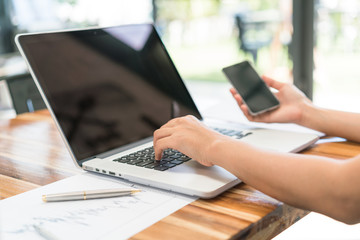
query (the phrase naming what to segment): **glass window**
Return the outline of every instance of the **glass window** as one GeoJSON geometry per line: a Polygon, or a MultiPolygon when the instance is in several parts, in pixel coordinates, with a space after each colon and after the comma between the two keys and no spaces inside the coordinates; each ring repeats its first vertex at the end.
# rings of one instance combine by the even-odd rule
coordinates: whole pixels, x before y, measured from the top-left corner
{"type": "Polygon", "coordinates": [[[247,59],[254,62],[260,74],[266,74],[285,81],[291,78],[292,63],[288,50],[292,33],[292,0],[225,0],[221,1],[215,0],[180,0],[174,1],[156,0],[158,11],[156,22],[162,32],[163,38],[182,76],[187,80],[226,81],[225,77],[220,70],[224,67],[247,59]]]}
{"type": "Polygon", "coordinates": [[[254,62],[261,73],[271,75],[279,79],[286,79],[291,78],[291,59],[288,53],[288,48],[291,41],[292,27],[291,21],[292,11],[291,0],[174,0],[170,1],[164,0],[46,0],[35,0],[24,3],[20,0],[12,0],[13,15],[12,19],[18,33],[93,26],[106,26],[131,23],[151,22],[155,16],[155,22],[162,36],[163,40],[182,76],[188,80],[225,81],[225,77],[220,70],[224,67],[246,59],[254,62]]]}
{"type": "Polygon", "coordinates": [[[316,36],[314,50],[314,102],[321,106],[351,111],[356,111],[360,112],[360,107],[358,103],[360,102],[360,86],[359,82],[360,78],[360,70],[358,66],[360,59],[360,1],[354,0],[349,0],[345,1],[335,0],[330,1],[326,0],[319,0],[315,7],[317,15],[316,24],[316,36]]]}

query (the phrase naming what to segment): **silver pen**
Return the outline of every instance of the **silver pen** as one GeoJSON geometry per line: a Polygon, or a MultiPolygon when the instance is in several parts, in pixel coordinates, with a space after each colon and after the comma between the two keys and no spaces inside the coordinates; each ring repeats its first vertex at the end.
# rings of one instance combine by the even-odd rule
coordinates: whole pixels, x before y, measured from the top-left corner
{"type": "Polygon", "coordinates": [[[95,190],[79,191],[64,193],[42,195],[42,200],[45,202],[66,201],[79,200],[95,199],[100,198],[116,197],[130,195],[137,192],[139,192],[142,190],[134,189],[105,189],[103,190],[95,190]]]}

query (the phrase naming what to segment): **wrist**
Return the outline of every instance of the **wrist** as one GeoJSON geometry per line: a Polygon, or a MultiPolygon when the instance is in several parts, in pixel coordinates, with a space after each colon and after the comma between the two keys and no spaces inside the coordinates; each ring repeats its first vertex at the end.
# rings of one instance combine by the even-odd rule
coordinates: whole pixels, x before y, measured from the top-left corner
{"type": "Polygon", "coordinates": [[[307,101],[302,102],[302,104],[300,104],[300,116],[297,122],[296,123],[303,126],[313,128],[312,124],[314,121],[314,117],[316,117],[318,110],[318,108],[313,105],[312,102],[307,100],[307,101]]]}
{"type": "Polygon", "coordinates": [[[235,159],[237,154],[235,153],[241,148],[241,144],[239,141],[226,136],[222,136],[217,138],[208,145],[208,149],[207,154],[208,158],[208,162],[212,164],[212,165],[216,165],[224,168],[229,170],[229,166],[230,166],[232,161],[231,160],[235,159]]]}
{"type": "Polygon", "coordinates": [[[229,141],[225,136],[221,136],[221,137],[216,138],[208,145],[206,153],[208,162],[213,165],[221,165],[221,161],[222,157],[220,156],[224,156],[222,152],[223,152],[224,148],[226,149],[227,142],[229,141]]]}

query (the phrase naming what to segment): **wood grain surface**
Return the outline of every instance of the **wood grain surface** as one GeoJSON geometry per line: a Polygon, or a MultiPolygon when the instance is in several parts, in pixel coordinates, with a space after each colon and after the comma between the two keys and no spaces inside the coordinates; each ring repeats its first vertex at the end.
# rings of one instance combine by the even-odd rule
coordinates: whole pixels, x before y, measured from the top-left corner
{"type": "MultiPolygon", "coordinates": [[[[215,198],[207,200],[200,199],[186,206],[132,237],[132,239],[270,239],[307,214],[309,212],[289,206],[269,197],[246,184],[242,183],[215,198]]],[[[74,164],[47,110],[43,110],[32,113],[26,113],[10,120],[0,120],[0,199],[4,199],[82,172],[74,164]]],[[[360,145],[352,142],[339,142],[335,143],[327,143],[317,144],[301,153],[332,157],[339,159],[345,159],[360,154],[360,145]]]]}

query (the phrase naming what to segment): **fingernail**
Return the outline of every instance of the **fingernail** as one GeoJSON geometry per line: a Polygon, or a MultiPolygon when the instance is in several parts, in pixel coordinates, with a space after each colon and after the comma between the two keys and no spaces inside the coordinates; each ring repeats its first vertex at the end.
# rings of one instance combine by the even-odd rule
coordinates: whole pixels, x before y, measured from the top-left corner
{"type": "Polygon", "coordinates": [[[155,155],[155,159],[156,161],[160,161],[162,159],[163,153],[161,153],[160,158],[157,158],[155,155]]]}

